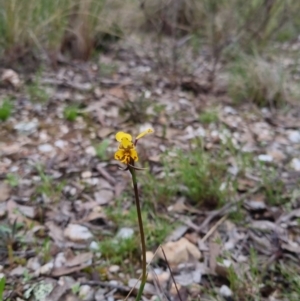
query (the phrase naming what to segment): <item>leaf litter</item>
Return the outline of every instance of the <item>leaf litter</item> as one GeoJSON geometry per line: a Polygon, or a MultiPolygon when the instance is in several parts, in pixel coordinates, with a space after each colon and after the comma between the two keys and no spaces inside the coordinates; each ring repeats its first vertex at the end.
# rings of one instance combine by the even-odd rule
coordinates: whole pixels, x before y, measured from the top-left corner
{"type": "MultiPolygon", "coordinates": [[[[299,106],[285,112],[270,113],[267,109],[260,110],[247,103],[235,106],[202,79],[184,77],[180,85],[174,86],[167,74],[156,72],[155,60],[150,51],[134,49],[124,41],[121,53],[100,54],[118,66],[111,79],[98,76],[95,63],[85,63],[84,72],[74,66],[62,65],[55,71],[46,69],[42,72],[40,86],[50,94],[46,103],[38,103],[25,88],[27,77],[10,70],[3,70],[0,95],[14,95],[14,110],[12,116],[0,126],[0,210],[2,241],[0,245],[0,271],[6,278],[5,296],[13,300],[103,300],[109,296],[110,300],[124,298],[137,281],[136,275],[140,270],[138,247],[117,265],[102,255],[101,242],[108,237],[117,237],[120,232],[129,229],[131,234],[126,239],[134,239],[138,227],[126,224],[132,197],[128,193],[129,177],[119,171],[117,162],[113,158],[115,133],[123,127],[134,133],[146,126],[155,128],[154,137],[140,144],[140,164],[149,164],[149,169],[156,177],[157,184],[172,175],[173,169],[168,175],[162,165],[162,153],[169,151],[169,160],[176,158],[176,148],[188,152],[199,145],[213,157],[223,149],[228,178],[221,186],[231,191],[225,202],[211,208],[194,203],[184,192],[189,188],[178,182],[176,191],[165,204],[155,203],[156,214],[163,215],[175,228],[147,252],[149,270],[146,299],[156,295],[162,298],[179,298],[171,276],[171,272],[184,299],[202,298],[213,301],[213,295],[242,300],[260,295],[261,300],[284,300],[285,272],[300,261],[299,210],[299,153],[300,149],[299,106]],[[64,119],[63,110],[71,104],[77,104],[78,114],[75,123],[64,119]],[[207,124],[198,115],[215,111],[218,118],[207,124]],[[114,215],[121,205],[121,225],[114,215]],[[97,146],[105,139],[110,142],[103,148],[97,146]],[[158,248],[162,244],[168,263],[158,248]],[[236,186],[228,187],[228,179],[236,186]]],[[[148,219],[156,218],[149,214],[148,219]]]]}

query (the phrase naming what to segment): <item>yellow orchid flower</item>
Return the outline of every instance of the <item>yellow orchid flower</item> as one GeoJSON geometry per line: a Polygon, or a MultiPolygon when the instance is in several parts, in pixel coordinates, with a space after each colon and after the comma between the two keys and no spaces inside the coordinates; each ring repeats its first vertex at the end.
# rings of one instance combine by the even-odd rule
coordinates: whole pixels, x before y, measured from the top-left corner
{"type": "Polygon", "coordinates": [[[135,145],[138,139],[139,139],[147,134],[155,132],[151,129],[146,129],[148,130],[144,131],[137,136],[135,140],[135,143],[132,142],[132,137],[130,134],[123,132],[118,132],[115,137],[116,137],[116,140],[120,143],[119,146],[118,150],[116,151],[114,156],[116,160],[117,160],[128,165],[129,164],[133,161],[133,162],[137,162],[138,160],[138,156],[137,152],[135,148],[135,145]]]}
{"type": "Polygon", "coordinates": [[[130,149],[134,147],[133,143],[132,142],[132,137],[131,135],[124,132],[118,132],[116,135],[116,139],[119,143],[120,142],[119,148],[126,149],[130,149]]]}
{"type": "Polygon", "coordinates": [[[116,152],[115,155],[115,159],[125,164],[130,164],[131,160],[138,161],[138,157],[137,152],[135,148],[131,149],[123,149],[119,148],[116,152]]]}

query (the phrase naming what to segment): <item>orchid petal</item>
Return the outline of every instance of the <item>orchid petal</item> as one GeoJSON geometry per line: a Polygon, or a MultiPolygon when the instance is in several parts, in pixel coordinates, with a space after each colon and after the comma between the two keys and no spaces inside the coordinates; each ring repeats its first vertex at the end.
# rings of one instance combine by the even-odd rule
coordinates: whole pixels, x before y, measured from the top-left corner
{"type": "Polygon", "coordinates": [[[123,132],[118,132],[115,137],[118,142],[121,142],[123,138],[126,138],[128,141],[132,141],[132,136],[130,134],[123,132]]]}
{"type": "Polygon", "coordinates": [[[137,140],[143,137],[148,134],[155,132],[154,131],[154,130],[150,128],[140,133],[136,138],[136,140],[137,140]]]}

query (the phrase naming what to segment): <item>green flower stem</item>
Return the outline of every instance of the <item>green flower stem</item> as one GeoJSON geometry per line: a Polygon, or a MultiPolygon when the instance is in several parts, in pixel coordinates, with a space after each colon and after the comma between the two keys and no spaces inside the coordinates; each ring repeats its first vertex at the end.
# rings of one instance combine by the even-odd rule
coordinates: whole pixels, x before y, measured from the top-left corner
{"type": "Polygon", "coordinates": [[[142,273],[141,284],[139,288],[138,294],[135,301],[139,301],[141,299],[144,288],[146,281],[147,276],[146,271],[146,247],[144,231],[143,225],[142,216],[139,198],[138,192],[137,181],[135,170],[133,167],[129,166],[129,170],[132,176],[132,180],[134,188],[135,197],[135,201],[138,219],[139,229],[141,241],[142,251],[142,273]]]}

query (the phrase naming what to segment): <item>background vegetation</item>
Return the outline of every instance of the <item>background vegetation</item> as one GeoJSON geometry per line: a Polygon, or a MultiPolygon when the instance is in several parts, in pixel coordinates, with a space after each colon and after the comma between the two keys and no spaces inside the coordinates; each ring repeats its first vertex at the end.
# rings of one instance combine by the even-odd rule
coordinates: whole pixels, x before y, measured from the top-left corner
{"type": "MultiPolygon", "coordinates": [[[[62,200],[76,208],[80,196],[71,194],[74,177],[78,182],[76,188],[85,193],[85,197],[94,199],[94,178],[102,177],[105,165],[106,177],[115,179],[112,138],[119,122],[135,129],[147,122],[160,129],[149,143],[149,149],[141,143],[140,163],[148,160],[155,145],[160,155],[159,159],[151,157],[146,170],[139,173],[139,184],[148,250],[154,251],[181,222],[196,232],[197,240],[207,229],[197,228],[203,213],[220,212],[230,203],[234,209],[225,213],[231,224],[247,228],[251,220],[269,221],[275,216],[274,206],[286,212],[298,208],[299,190],[296,186],[286,187],[282,171],[291,167],[293,160],[297,162],[298,128],[293,118],[291,124],[285,124],[292,114],[282,121],[272,120],[272,112],[286,113],[299,99],[299,65],[300,1],[292,0],[39,0],[0,0],[0,66],[16,70],[24,85],[5,88],[0,99],[0,130],[15,137],[26,122],[28,135],[35,137],[35,131],[45,131],[39,138],[51,136],[51,131],[40,121],[52,117],[55,135],[61,132],[61,124],[71,136],[54,139],[61,148],[68,139],[72,142],[72,157],[67,153],[67,167],[78,164],[88,156],[87,162],[70,171],[62,167],[58,176],[39,156],[31,174],[27,173],[25,177],[35,176],[28,204],[43,208],[32,216],[43,224],[47,208],[40,206],[46,200],[57,206],[62,200]],[[96,68],[102,74],[87,89],[75,76],[56,81],[46,72],[62,63],[80,73],[82,61],[97,61],[96,68]],[[111,50],[117,41],[127,42],[127,37],[139,42],[147,55],[130,57],[132,48],[127,48],[125,58],[114,61],[114,51],[107,62],[99,62],[102,54],[111,50]],[[130,71],[129,61],[147,60],[148,56],[152,70],[142,75],[130,71]],[[102,118],[96,109],[103,92],[118,99],[113,103],[103,104],[109,114],[102,118]],[[286,145],[285,149],[277,155],[278,162],[271,156],[273,149],[267,148],[273,141],[286,145]],[[188,100],[177,95],[188,90],[195,96],[191,111],[180,108],[191,105],[188,100]],[[252,103],[253,112],[245,112],[234,104],[252,103]],[[247,125],[250,134],[241,144],[237,142],[247,125]],[[164,82],[168,95],[160,98],[160,80],[164,82]],[[121,74],[122,80],[103,83],[100,81],[121,74]],[[51,84],[71,93],[62,97],[59,90],[51,89],[51,84]],[[254,149],[244,151],[243,147],[248,141],[256,145],[254,149]],[[173,90],[182,104],[173,107],[173,90]],[[81,144],[71,134],[82,130],[78,136],[86,140],[81,144]],[[243,203],[251,193],[255,202],[243,203]],[[264,207],[253,208],[262,198],[264,207]],[[151,73],[162,74],[160,78],[151,79],[151,73]],[[131,77],[133,84],[127,85],[125,77],[131,77]],[[22,115],[24,103],[30,112],[22,115]],[[192,219],[194,224],[188,223],[182,216],[192,219]],[[122,73],[124,60],[128,73],[122,73]],[[227,108],[226,97],[230,99],[231,107],[227,108]],[[40,118],[39,127],[35,121],[40,118]]],[[[103,204],[103,216],[99,214],[95,224],[102,222],[110,231],[99,231],[93,252],[101,254],[103,261],[95,269],[119,265],[126,275],[135,276],[140,264],[140,253],[138,235],[121,241],[116,234],[121,228],[137,229],[137,219],[131,189],[121,189],[122,193],[115,199],[103,204]]],[[[14,223],[12,227],[0,229],[4,240],[3,248],[8,254],[10,268],[27,262],[15,255],[19,248],[32,247],[42,254],[41,263],[46,265],[51,259],[51,240],[45,236],[29,245],[23,243],[18,231],[27,225],[14,223]]],[[[228,277],[231,290],[238,296],[246,295],[243,300],[254,300],[261,282],[267,283],[257,261],[259,249],[246,237],[249,242],[248,261],[251,273],[241,277],[229,270],[228,277]]],[[[300,300],[300,282],[293,276],[299,274],[297,265],[279,265],[273,257],[275,263],[274,280],[279,273],[285,281],[277,280],[283,286],[275,289],[293,300],[300,300]],[[295,293],[295,299],[284,284],[286,279],[295,293]]],[[[23,180],[13,168],[1,175],[11,190],[18,194],[23,180]]],[[[284,253],[279,243],[274,252],[278,258],[284,253]]],[[[30,150],[41,153],[38,139],[30,150]]],[[[42,143],[44,152],[54,147],[50,143],[42,143]]],[[[2,134],[0,142],[4,144],[10,135],[2,134]]],[[[4,284],[4,280],[0,280],[0,300],[4,284]]],[[[11,165],[18,161],[14,158],[7,160],[11,165]]],[[[226,250],[222,259],[231,258],[226,250]]],[[[293,227],[300,223],[298,215],[293,227]]],[[[25,155],[20,151],[21,162],[25,155]]]]}

